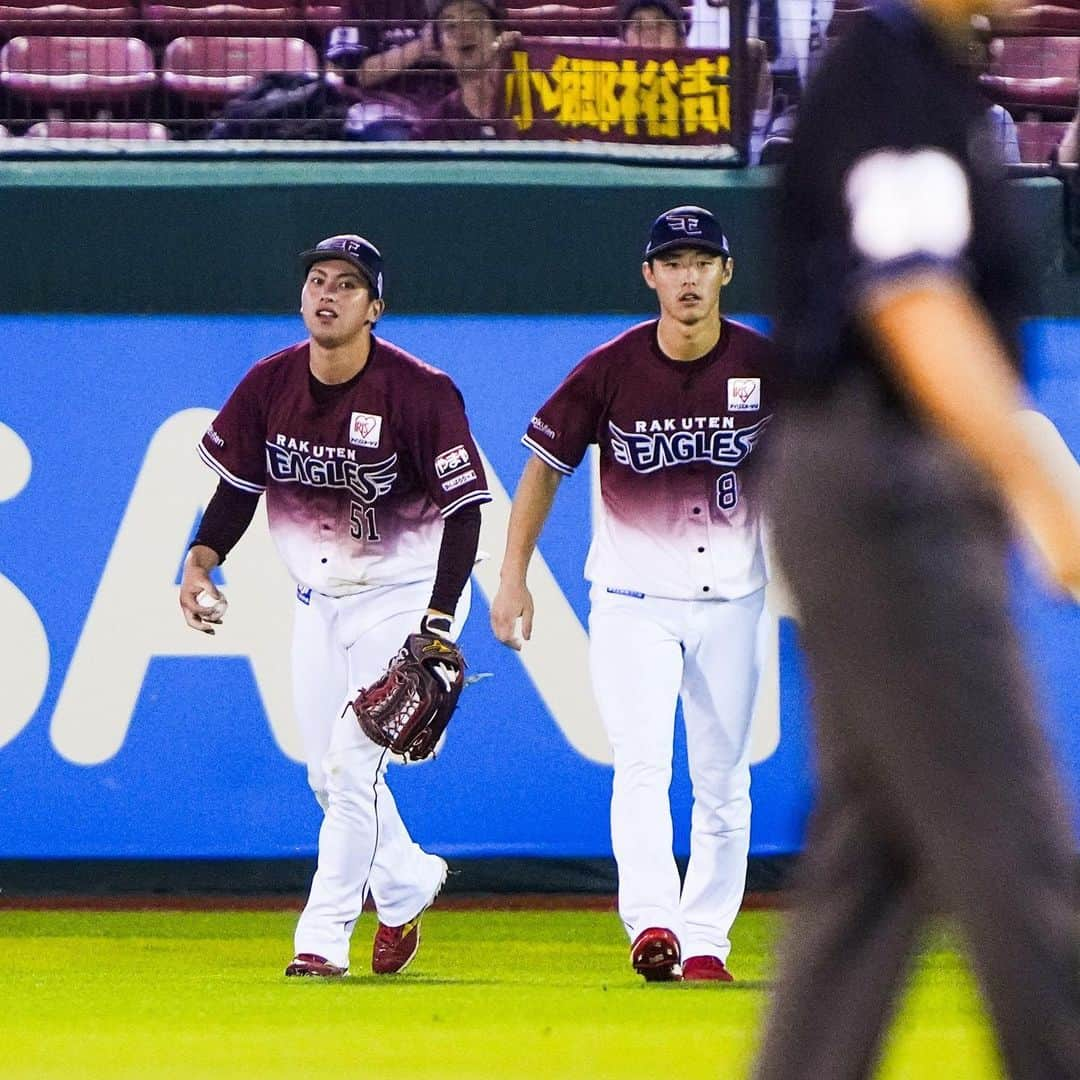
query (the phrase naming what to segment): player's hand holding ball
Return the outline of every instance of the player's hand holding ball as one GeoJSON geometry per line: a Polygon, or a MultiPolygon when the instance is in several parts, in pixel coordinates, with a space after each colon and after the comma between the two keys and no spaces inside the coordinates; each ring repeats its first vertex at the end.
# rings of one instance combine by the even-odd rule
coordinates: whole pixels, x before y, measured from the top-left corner
{"type": "Polygon", "coordinates": [[[186,560],[180,589],[179,600],[181,609],[188,626],[203,633],[214,635],[214,626],[222,624],[228,605],[225,596],[216,588],[210,577],[210,572],[218,563],[217,554],[210,549],[200,544],[191,549],[186,560]]]}
{"type": "Polygon", "coordinates": [[[222,622],[228,606],[227,600],[223,593],[203,590],[196,597],[196,602],[201,610],[201,617],[203,621],[218,624],[222,622]]]}

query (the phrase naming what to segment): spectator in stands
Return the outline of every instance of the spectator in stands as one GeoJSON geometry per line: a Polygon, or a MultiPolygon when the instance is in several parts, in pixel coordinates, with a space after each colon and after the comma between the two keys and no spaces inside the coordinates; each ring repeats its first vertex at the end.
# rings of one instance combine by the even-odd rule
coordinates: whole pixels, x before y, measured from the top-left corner
{"type": "Polygon", "coordinates": [[[351,89],[354,97],[369,97],[372,90],[406,97],[421,107],[429,106],[442,99],[456,84],[452,73],[442,60],[435,42],[435,27],[427,13],[427,0],[365,0],[355,23],[335,27],[329,32],[325,53],[328,70],[342,77],[351,89]]]}
{"type": "Polygon", "coordinates": [[[629,46],[667,49],[685,46],[689,30],[689,20],[679,0],[620,0],[617,9],[620,40],[629,46]]]}
{"type": "Polygon", "coordinates": [[[505,10],[497,0],[427,0],[428,15],[434,23],[434,40],[443,59],[454,72],[458,86],[432,109],[421,131],[421,137],[430,140],[512,138],[514,129],[501,117],[502,99],[500,73],[508,66],[507,54],[521,38],[520,33],[503,31],[505,10]]]}

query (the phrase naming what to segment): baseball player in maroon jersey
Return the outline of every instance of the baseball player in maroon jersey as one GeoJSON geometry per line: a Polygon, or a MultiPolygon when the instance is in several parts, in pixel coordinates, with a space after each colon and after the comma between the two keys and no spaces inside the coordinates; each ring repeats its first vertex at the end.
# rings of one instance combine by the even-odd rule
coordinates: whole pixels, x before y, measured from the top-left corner
{"type": "Polygon", "coordinates": [[[447,864],[412,841],[384,779],[390,752],[367,739],[344,702],[379,675],[407,635],[421,626],[454,638],[470,606],[468,584],[477,549],[481,504],[491,499],[459,391],[449,377],[373,334],[384,307],[381,253],[355,234],[325,239],[301,257],[306,271],[300,304],[309,339],[259,361],[244,377],[202,438],[198,453],[220,478],[185,563],[179,601],[188,625],[209,634],[222,619],[223,603],[209,576],[241,536],[265,491],[270,532],[297,585],[293,639],[294,704],[307,758],[309,782],[325,812],[320,834],[318,868],[295,934],[295,957],[285,975],[340,976],[348,972],[350,934],[370,890],[379,916],[371,967],[380,975],[400,971],[413,959],[419,943],[419,920],[444,883],[447,864]]]}
{"type": "Polygon", "coordinates": [[[723,230],[708,210],[684,205],[658,216],[650,231],[642,273],[659,300],[660,318],[634,327],[587,355],[532,418],[522,442],[532,451],[514,499],[500,584],[490,613],[497,639],[515,648],[531,636],[533,601],[526,584],[527,567],[562,477],[577,468],[590,444],[599,444],[602,505],[585,568],[591,586],[590,661],[594,691],[615,759],[610,828],[619,874],[619,910],[632,944],[631,963],[647,980],[728,980],[729,931],[740,906],[745,883],[750,817],[749,732],[758,675],[756,638],[767,580],[752,454],[770,418],[771,345],[759,333],[721,316],[719,296],[732,277],[733,262],[723,230]],[[694,800],[689,867],[682,888],[673,854],[669,796],[676,703],[682,699],[694,800]]]}

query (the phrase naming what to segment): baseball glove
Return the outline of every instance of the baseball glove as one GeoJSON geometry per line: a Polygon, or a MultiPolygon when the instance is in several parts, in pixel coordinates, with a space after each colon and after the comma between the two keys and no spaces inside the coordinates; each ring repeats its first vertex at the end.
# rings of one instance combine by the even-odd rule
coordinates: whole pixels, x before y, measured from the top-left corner
{"type": "Polygon", "coordinates": [[[410,633],[402,647],[390,662],[387,671],[373,684],[360,692],[351,705],[362,730],[371,740],[412,761],[420,761],[432,755],[450,720],[464,684],[465,659],[453,642],[434,633],[410,633]]]}

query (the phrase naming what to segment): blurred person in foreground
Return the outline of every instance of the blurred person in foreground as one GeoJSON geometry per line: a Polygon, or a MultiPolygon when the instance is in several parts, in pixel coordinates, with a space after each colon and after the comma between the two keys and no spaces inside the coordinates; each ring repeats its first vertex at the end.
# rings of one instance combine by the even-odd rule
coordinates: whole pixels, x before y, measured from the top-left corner
{"type": "Polygon", "coordinates": [[[771,484],[776,551],[800,614],[815,696],[820,789],[802,869],[802,893],[781,953],[778,987],[755,1075],[756,1080],[852,1080],[872,1074],[922,928],[929,914],[944,908],[958,920],[995,1027],[1006,1074],[1024,1080],[1080,1078],[1080,1013],[1072,872],[1075,844],[1057,777],[1032,702],[1006,595],[1010,518],[1029,533],[1055,586],[1080,598],[1080,514],[1072,473],[1050,467],[1027,419],[1015,327],[1024,307],[1020,223],[1013,215],[985,104],[964,65],[973,15],[991,13],[985,0],[886,0],[829,51],[803,105],[780,197],[778,325],[786,385],[771,484]]]}
{"type": "Polygon", "coordinates": [[[427,10],[434,27],[434,39],[443,59],[454,72],[459,87],[433,106],[420,136],[428,140],[486,139],[512,137],[512,128],[502,117],[502,73],[509,65],[508,53],[521,39],[520,33],[504,31],[505,10],[499,0],[427,0],[427,10]]]}

